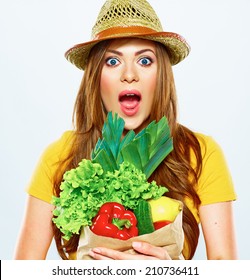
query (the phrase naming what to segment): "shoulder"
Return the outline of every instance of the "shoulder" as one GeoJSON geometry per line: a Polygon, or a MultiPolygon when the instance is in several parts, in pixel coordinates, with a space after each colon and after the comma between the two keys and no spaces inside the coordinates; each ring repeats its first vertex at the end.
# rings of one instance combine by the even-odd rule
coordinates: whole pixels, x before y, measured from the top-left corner
{"type": "Polygon", "coordinates": [[[48,145],[41,155],[39,160],[33,173],[30,181],[26,189],[29,194],[46,202],[50,203],[53,193],[53,182],[55,173],[58,167],[58,164],[67,158],[73,143],[74,135],[74,131],[66,131],[55,141],[48,145]]]}
{"type": "Polygon", "coordinates": [[[74,131],[70,130],[69,131],[65,131],[59,138],[48,145],[43,154],[43,158],[47,160],[53,159],[57,158],[59,160],[63,159],[66,155],[67,156],[73,144],[74,136],[74,131]]]}
{"type": "Polygon", "coordinates": [[[216,171],[224,169],[223,170],[224,172],[228,172],[227,168],[228,169],[224,153],[221,146],[220,145],[213,137],[200,133],[195,132],[195,136],[199,142],[201,151],[202,159],[202,165],[203,173],[207,174],[208,173],[204,171],[210,171],[208,172],[216,173],[216,171]]]}
{"type": "Polygon", "coordinates": [[[203,165],[207,160],[211,160],[213,159],[214,161],[218,160],[218,157],[224,159],[224,153],[220,144],[211,136],[196,132],[194,133],[200,145],[201,152],[203,161],[203,165]]]}
{"type": "Polygon", "coordinates": [[[220,146],[212,136],[206,135],[198,132],[194,132],[194,134],[199,142],[201,149],[202,153],[204,153],[208,150],[221,149],[221,147],[220,146]]]}
{"type": "Polygon", "coordinates": [[[74,138],[74,132],[73,130],[69,130],[62,133],[62,134],[58,139],[51,143],[51,144],[47,147],[52,149],[55,148],[59,148],[72,143],[74,138]]]}
{"type": "Polygon", "coordinates": [[[226,163],[224,152],[220,144],[211,136],[196,132],[194,134],[199,142],[201,150],[202,159],[203,163],[203,167],[208,161],[212,163],[215,168],[215,164],[217,166],[222,163],[225,165],[226,163]]]}

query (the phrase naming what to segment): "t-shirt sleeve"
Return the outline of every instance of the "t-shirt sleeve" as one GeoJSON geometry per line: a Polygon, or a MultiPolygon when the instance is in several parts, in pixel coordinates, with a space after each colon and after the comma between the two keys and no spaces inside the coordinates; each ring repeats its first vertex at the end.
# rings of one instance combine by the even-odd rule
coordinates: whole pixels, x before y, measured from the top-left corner
{"type": "Polygon", "coordinates": [[[26,190],[29,195],[33,196],[49,203],[51,203],[52,198],[53,194],[53,178],[56,171],[58,167],[59,162],[66,157],[70,147],[70,141],[72,138],[73,132],[68,131],[63,134],[61,138],[48,146],[42,154],[36,166],[26,190]]]}
{"type": "Polygon", "coordinates": [[[202,140],[200,141],[202,149],[203,157],[202,172],[199,181],[197,191],[201,201],[201,205],[203,205],[220,202],[231,201],[236,199],[236,195],[231,175],[227,164],[225,158],[224,154],[220,146],[212,138],[208,136],[204,136],[202,140]]]}

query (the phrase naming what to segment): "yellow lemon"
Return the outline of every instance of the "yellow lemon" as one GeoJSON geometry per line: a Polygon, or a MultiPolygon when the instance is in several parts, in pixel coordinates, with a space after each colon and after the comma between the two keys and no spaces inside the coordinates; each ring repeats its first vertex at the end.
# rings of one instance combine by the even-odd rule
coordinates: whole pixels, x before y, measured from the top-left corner
{"type": "Polygon", "coordinates": [[[182,204],[177,200],[167,197],[163,196],[158,199],[152,199],[148,201],[151,207],[151,211],[153,223],[154,222],[167,220],[172,222],[174,221],[176,217],[182,209],[182,204]]]}

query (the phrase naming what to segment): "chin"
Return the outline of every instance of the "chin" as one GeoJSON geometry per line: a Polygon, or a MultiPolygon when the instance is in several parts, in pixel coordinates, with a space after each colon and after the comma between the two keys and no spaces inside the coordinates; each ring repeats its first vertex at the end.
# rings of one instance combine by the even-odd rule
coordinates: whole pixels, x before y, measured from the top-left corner
{"type": "Polygon", "coordinates": [[[134,130],[137,134],[142,128],[143,130],[144,124],[143,126],[144,122],[143,120],[133,119],[135,120],[129,119],[124,119],[125,123],[125,129],[128,130],[134,130]]]}

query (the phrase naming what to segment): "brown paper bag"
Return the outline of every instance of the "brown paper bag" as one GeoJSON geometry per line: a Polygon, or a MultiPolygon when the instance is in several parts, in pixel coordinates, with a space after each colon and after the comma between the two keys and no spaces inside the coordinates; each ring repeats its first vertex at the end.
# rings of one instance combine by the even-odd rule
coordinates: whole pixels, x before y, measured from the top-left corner
{"type": "Polygon", "coordinates": [[[168,253],[173,260],[179,260],[184,259],[182,253],[184,242],[184,233],[182,227],[182,210],[176,218],[174,222],[167,225],[149,234],[146,234],[131,238],[127,240],[121,240],[108,237],[100,236],[93,233],[88,227],[84,227],[81,232],[77,253],[77,260],[88,260],[93,259],[87,254],[91,249],[97,247],[105,247],[132,254],[136,254],[132,247],[132,242],[137,241],[144,241],[156,246],[164,248],[168,253]]]}

